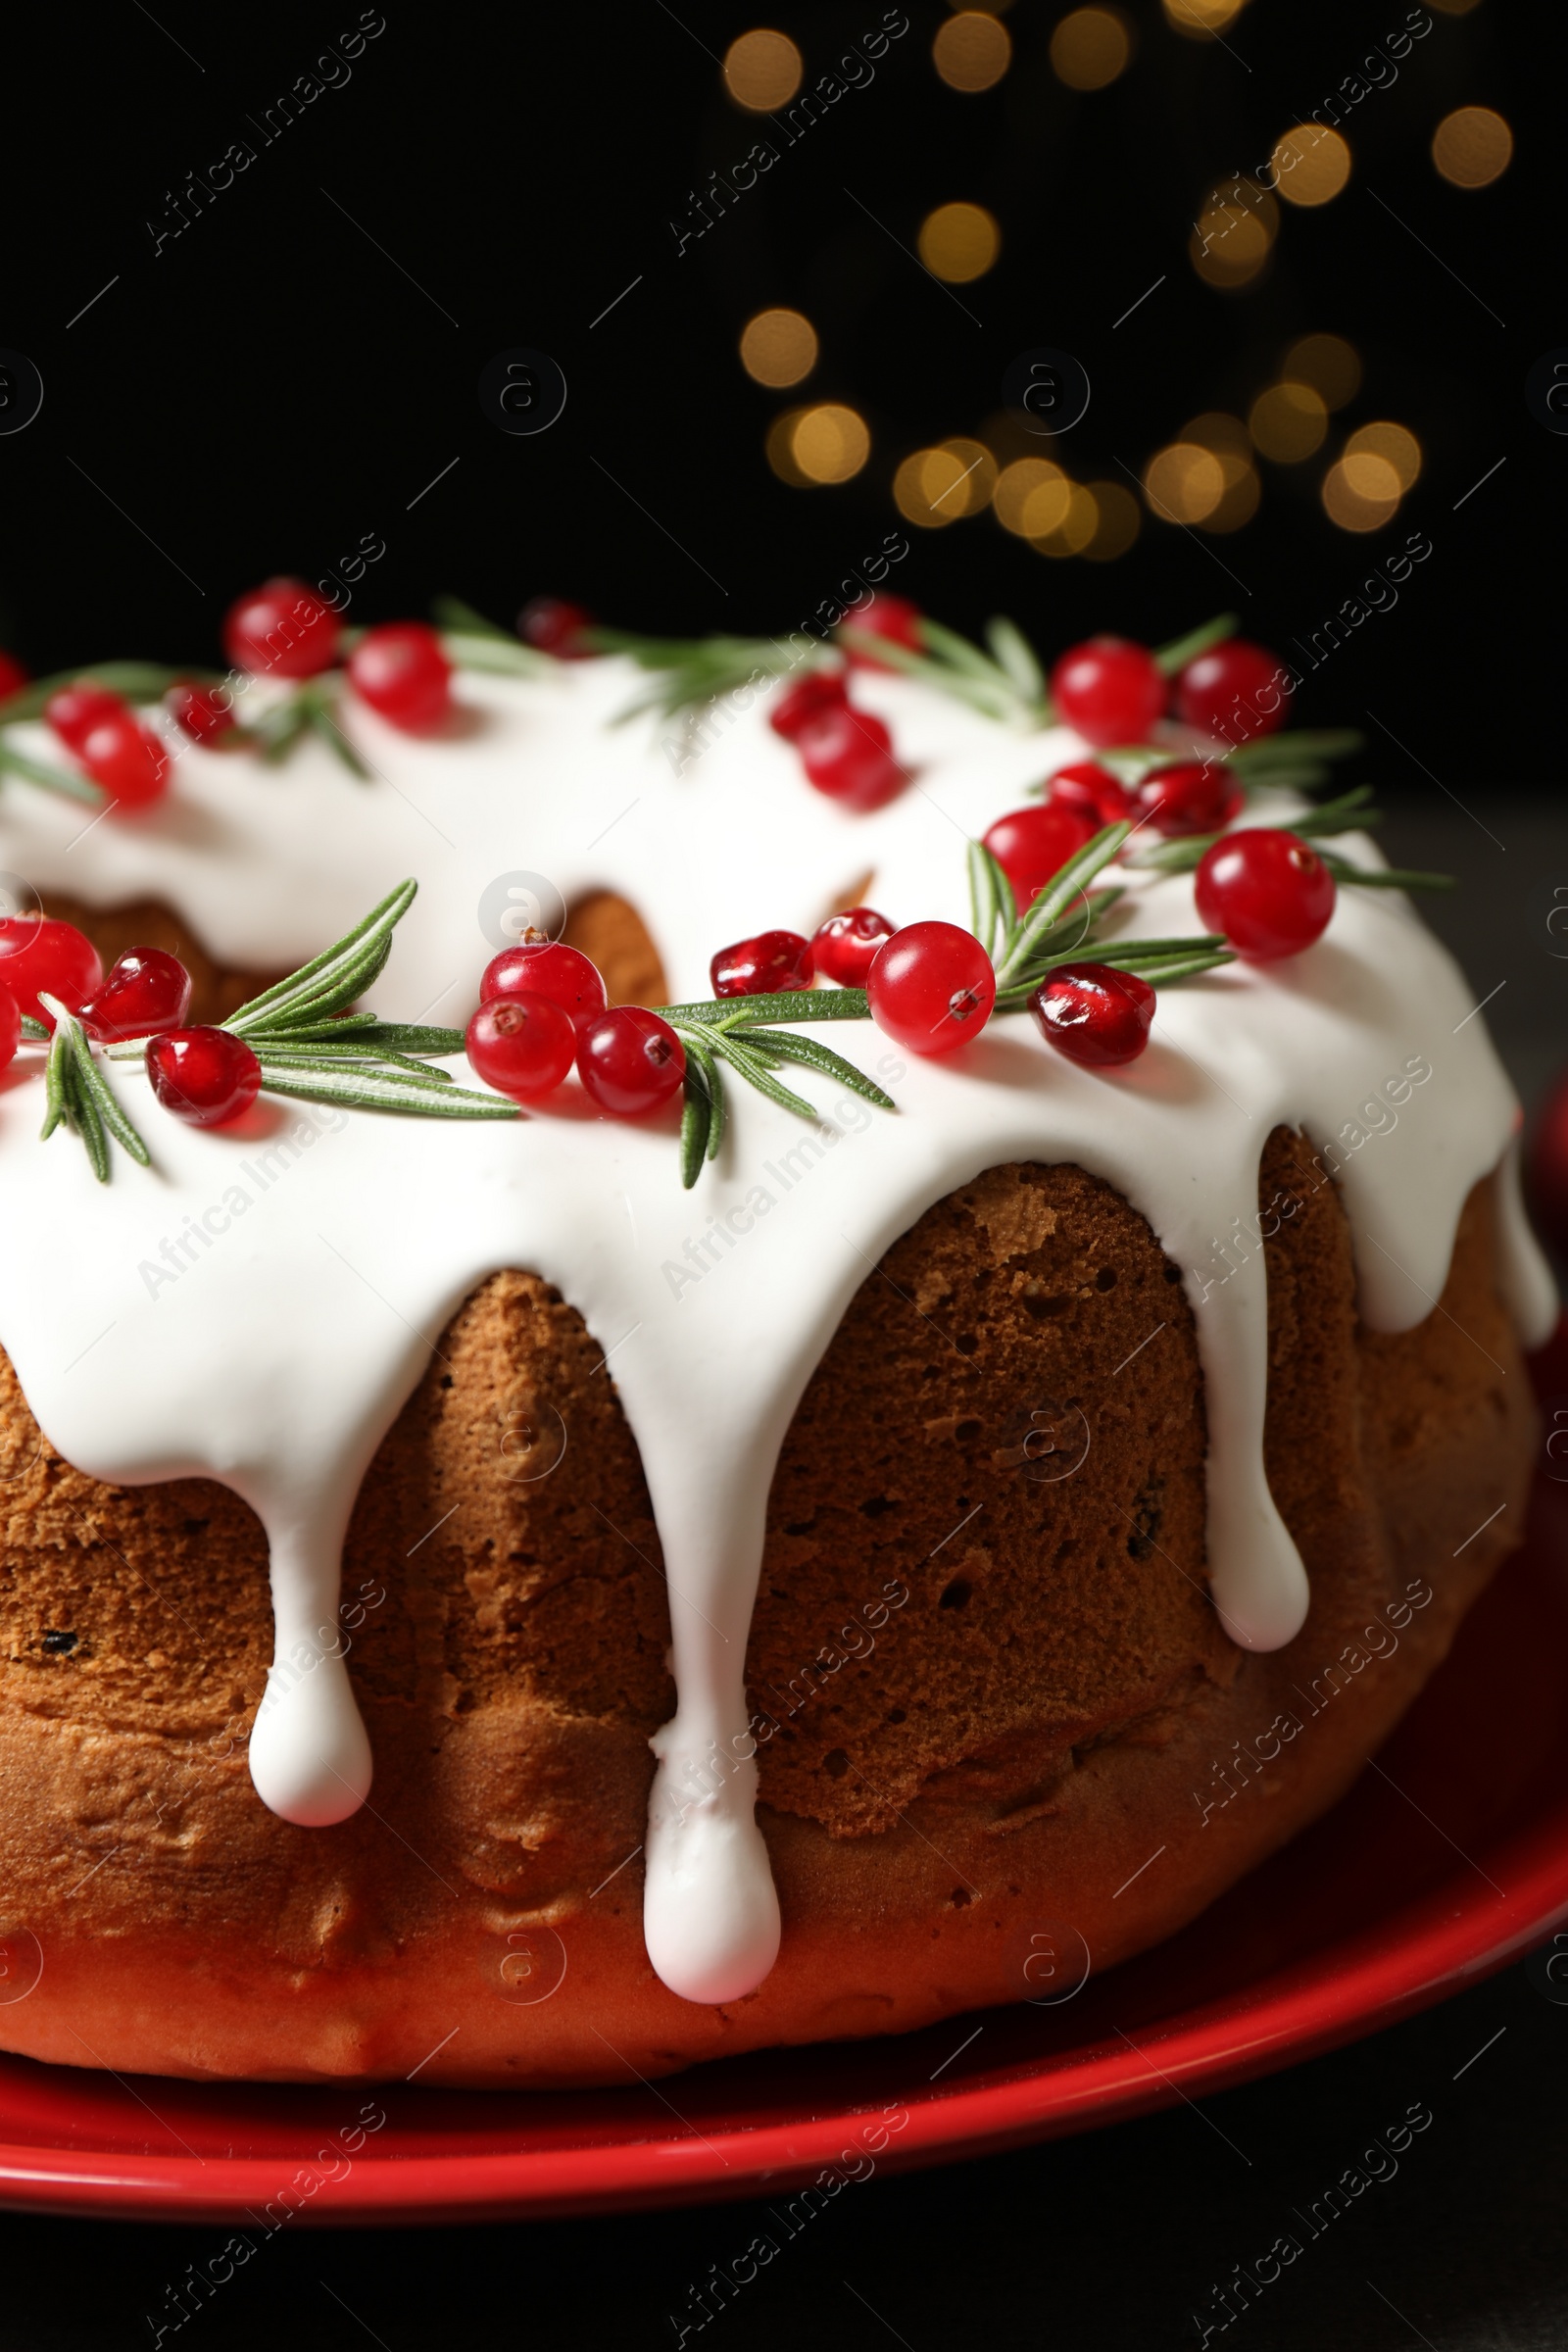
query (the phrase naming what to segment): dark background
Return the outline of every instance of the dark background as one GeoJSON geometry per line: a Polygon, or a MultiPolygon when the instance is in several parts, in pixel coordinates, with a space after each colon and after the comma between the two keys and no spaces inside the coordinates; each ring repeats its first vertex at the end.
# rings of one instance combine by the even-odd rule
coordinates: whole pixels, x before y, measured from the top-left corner
{"type": "MultiPolygon", "coordinates": [[[[1388,530],[1361,539],[1332,526],[1316,497],[1324,463],[1265,468],[1261,511],[1238,535],[1212,540],[1152,521],[1119,563],[1046,562],[985,515],[914,540],[896,585],[961,628],[1007,611],[1047,654],[1102,625],[1159,640],[1236,603],[1249,632],[1288,653],[1415,528],[1434,545],[1393,612],[1368,620],[1299,697],[1306,724],[1383,719],[1360,768],[1388,798],[1392,854],[1464,878],[1436,919],[1463,956],[1522,1090],[1535,1099],[1563,1056],[1563,978],[1544,921],[1568,847],[1558,808],[1560,623],[1554,561],[1568,450],[1525,407],[1527,368],[1568,338],[1555,197],[1563,35],[1544,10],[1509,45],[1498,0],[1446,16],[1348,122],[1355,174],[1337,202],[1284,215],[1270,269],[1240,295],[1201,285],[1186,257],[1194,212],[1404,21],[1403,1],[1336,12],[1253,0],[1219,44],[1183,41],[1141,6],[1135,63],[1106,92],[1064,90],[1046,54],[1059,6],[1012,6],[1013,69],[992,93],[958,96],[931,69],[939,8],[911,6],[909,34],[729,216],[677,259],[668,221],[757,135],[724,96],[715,58],[752,23],[779,24],[820,72],[881,8],[547,7],[501,13],[399,8],[352,71],[156,258],[151,233],[189,170],[204,171],[356,15],[129,5],[9,27],[8,230],[0,340],[35,361],[47,389],[37,422],[1,443],[0,637],[37,670],[122,654],[210,662],[230,597],[278,567],[318,576],[372,531],[387,541],[354,617],[414,613],[450,588],[505,620],[537,590],[575,595],[611,620],[665,632],[793,625],[897,522],[889,485],[909,449],[984,426],[1016,352],[1053,343],[1084,360],[1095,396],[1063,458],[1080,479],[1135,471],[1197,412],[1246,409],[1300,333],[1333,330],[1362,354],[1364,388],[1335,427],[1392,416],[1418,434],[1426,470],[1388,530]],[[850,401],[871,425],[871,463],[843,488],[788,489],[762,456],[769,419],[800,397],[750,384],[735,355],[744,320],[773,302],[805,309],[823,344],[805,396],[850,401]],[[977,326],[846,198],[850,187],[906,245],[933,204],[966,196],[1002,222],[1001,265],[960,293],[977,326]],[[474,383],[493,353],[522,343],[553,353],[570,383],[566,413],[546,435],[508,439],[482,417],[474,383]],[[1469,102],[1497,107],[1519,140],[1510,172],[1476,194],[1447,187],[1427,153],[1439,118],[1469,102]],[[1167,281],[1114,332],[1111,323],[1163,271],[1167,281]]],[[[1401,2168],[1233,2332],[1253,2345],[1525,2350],[1568,2341],[1568,2161],[1560,2126],[1568,2019],[1515,1972],[1374,2041],[1220,2099],[1051,2148],[858,2189],[714,2327],[750,2343],[939,2346],[958,2338],[1118,2346],[1182,2341],[1185,2314],[1383,2124],[1422,2097],[1437,2119],[1401,2168]]],[[[416,2346],[505,2326],[509,2342],[674,2343],[665,2314],[752,2234],[746,2207],[620,2220],[280,2241],[213,2323],[228,2343],[416,2346]]],[[[141,2316],[215,2235],[20,2219],[1,2222],[0,2345],[80,2347],[147,2341],[141,2316]]]]}

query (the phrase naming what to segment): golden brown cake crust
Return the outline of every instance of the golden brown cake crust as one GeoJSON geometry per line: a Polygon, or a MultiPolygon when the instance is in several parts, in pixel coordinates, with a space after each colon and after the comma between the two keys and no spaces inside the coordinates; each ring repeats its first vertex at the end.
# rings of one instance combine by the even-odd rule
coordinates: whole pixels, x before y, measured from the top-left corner
{"type": "Polygon", "coordinates": [[[451,2034],[420,2081],[520,2083],[625,2080],[762,2044],[912,2027],[962,2008],[1021,1997],[1029,1933],[1045,1919],[1076,1927],[1101,1969],[1169,1933],[1338,1796],[1424,1682],[1508,1545],[1499,1533],[1453,1547],[1525,1487],[1533,1423],[1515,1341],[1496,1294],[1491,1186],[1477,1187],[1464,1214],[1441,1313],[1396,1339],[1359,1329],[1344,1212],[1301,1139],[1277,1130],[1264,1152],[1260,1200],[1292,1203],[1269,1243],[1268,1477],[1312,1578],[1311,1616],[1288,1649],[1245,1654],[1221,1634],[1203,1590],[1202,1390],[1186,1295],[1142,1217],[1075,1166],[996,1168],[935,1205],[867,1277],[804,1397],[780,1457],[749,1669],[766,1835],[786,1922],[780,1963],[756,1994],[718,2009],[681,2002],[654,1978],[641,1943],[641,1851],[654,1729],[672,1708],[658,1541],[639,1461],[594,1339],[561,1298],[529,1273],[498,1273],[462,1308],[363,1484],[344,1561],[349,1665],[377,1758],[370,1804],[337,1829],[298,1830],[268,1813],[250,1787],[243,1746],[270,1649],[264,1545],[249,1510],[207,1481],[115,1490],[73,1471],[39,1436],[7,1365],[0,1391],[0,1930],[36,1936],[44,1973],[28,1999],[0,2008],[0,2043],[50,2059],[195,2075],[404,2076],[451,2034]]]}

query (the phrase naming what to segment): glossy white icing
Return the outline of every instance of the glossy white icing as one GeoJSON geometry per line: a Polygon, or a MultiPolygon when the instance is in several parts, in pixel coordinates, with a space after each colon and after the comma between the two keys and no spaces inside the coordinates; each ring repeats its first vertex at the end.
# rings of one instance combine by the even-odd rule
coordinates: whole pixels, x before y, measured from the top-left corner
{"type": "MultiPolygon", "coordinates": [[[[895,1116],[805,1076],[825,1116],[813,1130],[737,1084],[723,1155],[685,1195],[669,1130],[595,1120],[578,1096],[514,1124],[457,1125],[264,1102],[246,1132],[202,1133],[163,1116],[134,1066],[110,1073],[154,1152],[146,1172],[120,1156],[104,1189],[69,1138],[39,1145],[38,1056],[24,1053],[0,1090],[0,1181],[31,1248],[0,1262],[0,1339],[50,1440],[86,1473],[117,1483],[216,1476],[256,1509],[270,1542],[278,1646],[250,1745],[255,1786],[275,1812],[306,1825],[341,1820],[365,1800],[371,1764],[336,1632],[339,1548],[360,1479],[461,1300],[496,1267],[529,1267],[562,1290],[605,1349],[647,1473],[668,1579],[677,1714],[659,1734],[647,1846],[646,1936],[654,1967],[678,1994],[710,2003],[743,1995],[773,1963],[780,1917],[755,1811],[744,1667],[771,1471],[793,1411],[849,1300],[882,1251],[933,1201],[999,1161],[1074,1160],[1119,1189],[1182,1267],[1198,1327],[1209,1429],[1208,1551],[1215,1606],[1236,1642],[1272,1648],[1294,1636],[1308,1604],[1304,1573],[1262,1472],[1267,1322],[1255,1193],[1260,1147],[1281,1121],[1332,1142],[1354,1238],[1363,1314],[1376,1329],[1411,1328],[1441,1292],[1464,1196],[1506,1152],[1517,1109],[1459,972],[1396,894],[1348,891],[1319,945],[1286,966],[1230,969],[1162,992],[1151,1050],[1126,1073],[1093,1076],[1053,1054],[1019,1015],[942,1063],[912,1061],[867,1023],[835,1029],[831,1042],[895,1094],[895,1116]]],[[[1078,745],[1067,735],[1017,737],[903,679],[867,678],[858,694],[886,716],[916,781],[889,809],[854,818],[813,792],[759,709],[737,714],[694,762],[672,722],[610,723],[641,680],[619,661],[569,664],[542,683],[463,678],[464,720],[445,741],[410,740],[357,710],[348,721],[377,776],[364,785],[313,746],[282,767],[185,749],[172,798],[146,818],[82,827],[80,811],[17,782],[0,795],[0,868],[97,905],[163,900],[222,961],[273,969],[318,951],[407,872],[422,885],[372,1001],[385,1016],[463,1022],[490,953],[477,906],[497,875],[542,872],[566,899],[609,886],[640,906],[677,998],[705,996],[714,948],[769,925],[808,929],[870,871],[870,901],[896,919],[964,918],[963,845],[1078,745]]],[[[1509,1299],[1528,1339],[1545,1336],[1553,1296],[1508,1179],[1504,1216],[1509,1299]]],[[[1199,928],[1187,879],[1141,882],[1126,926],[1150,936],[1199,928]]]]}

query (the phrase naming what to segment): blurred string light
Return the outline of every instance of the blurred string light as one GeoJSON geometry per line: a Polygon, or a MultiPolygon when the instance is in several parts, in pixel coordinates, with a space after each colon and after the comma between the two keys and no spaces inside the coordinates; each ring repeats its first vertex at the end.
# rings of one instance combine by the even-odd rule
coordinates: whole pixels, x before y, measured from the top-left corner
{"type": "Polygon", "coordinates": [[[1344,530],[1364,534],[1382,527],[1396,514],[1401,495],[1399,476],[1388,459],[1370,450],[1348,453],[1330,466],[1323,480],[1321,494],[1323,506],[1331,520],[1344,530]]]}
{"type": "Polygon", "coordinates": [[[1100,562],[1113,561],[1127,552],[1138,538],[1142,519],[1140,507],[1134,495],[1121,483],[1096,480],[1086,486],[1096,505],[1097,518],[1095,536],[1083,550],[1085,559],[1100,562]]]}
{"type": "Polygon", "coordinates": [[[1001,230],[991,214],[980,206],[959,201],[939,206],[922,220],[917,239],[920,260],[933,275],[948,282],[965,283],[983,274],[993,267],[1001,248],[1001,230]]]}
{"type": "Polygon", "coordinates": [[[1253,282],[1267,262],[1278,230],[1279,215],[1275,200],[1252,180],[1238,179],[1208,198],[1200,212],[1188,247],[1196,273],[1218,290],[1238,290],[1253,282]]]}
{"type": "Polygon", "coordinates": [[[1362,371],[1358,355],[1346,340],[1330,333],[1313,333],[1297,340],[1287,353],[1282,374],[1285,379],[1311,385],[1331,412],[1349,404],[1360,387],[1362,371]]]}
{"type": "Polygon", "coordinates": [[[741,34],[728,46],[722,66],[727,91],[736,104],[748,112],[770,113],[789,102],[800,88],[804,69],[801,52],[788,36],[772,28],[757,28],[741,34]]]}
{"type": "Polygon", "coordinates": [[[1470,189],[1491,185],[1507,168],[1513,153],[1513,135],[1505,119],[1492,109],[1469,105],[1451,112],[1440,122],[1432,140],[1432,159],[1441,175],[1455,186],[1470,189]]]}
{"type": "Polygon", "coordinates": [[[1007,73],[1013,50],[1008,32],[994,14],[965,8],[940,24],[933,43],[933,61],[940,76],[952,89],[974,94],[992,88],[1007,73]]]}
{"type": "Polygon", "coordinates": [[[1066,518],[1071,501],[1071,482],[1061,467],[1051,461],[1036,457],[1020,458],[1003,469],[994,488],[993,503],[998,519],[1008,532],[1034,541],[1055,530],[1066,518]]]}
{"type": "Polygon", "coordinates": [[[1368,455],[1381,459],[1393,468],[1401,493],[1408,492],[1419,477],[1422,465],[1422,454],[1419,442],[1407,428],[1390,420],[1378,420],[1359,427],[1350,434],[1346,444],[1346,459],[1368,455]]]}
{"type": "Polygon", "coordinates": [[[902,515],[919,528],[939,529],[982,511],[990,502],[999,476],[995,458],[983,443],[956,436],[939,445],[914,452],[900,465],[894,479],[894,499],[902,515]]]}
{"type": "Polygon", "coordinates": [[[1093,492],[1083,485],[1068,481],[1066,507],[1056,522],[1049,531],[1030,535],[1030,544],[1040,555],[1056,560],[1082,555],[1093,544],[1099,525],[1099,507],[1093,492]]]}
{"type": "Polygon", "coordinates": [[[1113,82],[1127,67],[1133,51],[1129,28],[1119,12],[1100,7],[1081,7],[1064,16],[1054,27],[1050,46],[1051,64],[1058,78],[1069,87],[1087,91],[1098,90],[1113,82]]]}
{"type": "Polygon", "coordinates": [[[1199,443],[1179,440],[1156,451],[1146,466],[1143,482],[1146,501],[1152,513],[1162,520],[1189,525],[1201,522],[1217,509],[1225,491],[1224,470],[1216,455],[1199,443]]]}
{"type": "Polygon", "coordinates": [[[1255,514],[1260,498],[1260,484],[1252,460],[1252,447],[1248,430],[1240,418],[1223,412],[1209,412],[1193,418],[1182,428],[1181,441],[1207,451],[1220,466],[1223,485],[1219,500],[1201,519],[1201,527],[1214,534],[1240,529],[1255,514]]]}
{"type": "Polygon", "coordinates": [[[1289,377],[1266,388],[1253,402],[1248,418],[1251,440],[1261,455],[1275,463],[1287,465],[1301,463],[1317,453],[1328,431],[1328,407],[1318,390],[1309,383],[1289,377]]]}
{"type": "Polygon", "coordinates": [[[759,313],[747,324],[740,337],[739,352],[743,367],[756,382],[775,389],[794,385],[810,372],[818,357],[818,339],[809,321],[801,314],[788,308],[774,308],[759,313]]]}
{"type": "Polygon", "coordinates": [[[870,434],[858,413],[843,404],[827,403],[791,411],[775,419],[765,440],[766,455],[773,471],[793,488],[836,485],[854,478],[864,466],[870,452],[870,434]]]}
{"type": "Polygon", "coordinates": [[[1274,182],[1280,196],[1295,206],[1311,209],[1329,202],[1343,190],[1350,175],[1351,156],[1348,144],[1337,130],[1309,122],[1296,125],[1278,138],[1272,152],[1274,182]]]}
{"type": "Polygon", "coordinates": [[[1234,24],[1247,0],[1162,0],[1165,19],[1172,28],[1186,37],[1197,40],[1217,39],[1234,24]]]}

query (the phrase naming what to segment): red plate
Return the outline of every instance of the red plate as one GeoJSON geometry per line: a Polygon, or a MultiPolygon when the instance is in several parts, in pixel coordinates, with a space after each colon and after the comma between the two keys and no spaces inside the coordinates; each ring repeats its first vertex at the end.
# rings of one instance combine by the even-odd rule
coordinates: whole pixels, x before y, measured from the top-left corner
{"type": "MultiPolygon", "coordinates": [[[[207,2086],[150,2078],[128,2080],[0,2057],[0,2204],[122,2217],[276,2223],[452,2222],[778,2192],[832,2164],[883,2168],[956,2159],[1096,2126],[1242,2082],[1384,2027],[1519,1957],[1568,1916],[1568,1486],[1540,1479],[1528,1544],[1468,1618],[1453,1652],[1371,1770],[1334,1813],[1240,1885],[1182,1935],[1089,1985],[1064,2006],[985,2012],[909,2037],[751,2056],[648,2086],[566,2094],[465,2093],[415,2088],[207,2086]]],[[[1568,1324],[1536,1365],[1540,1387],[1568,1415],[1568,1324]]]]}

